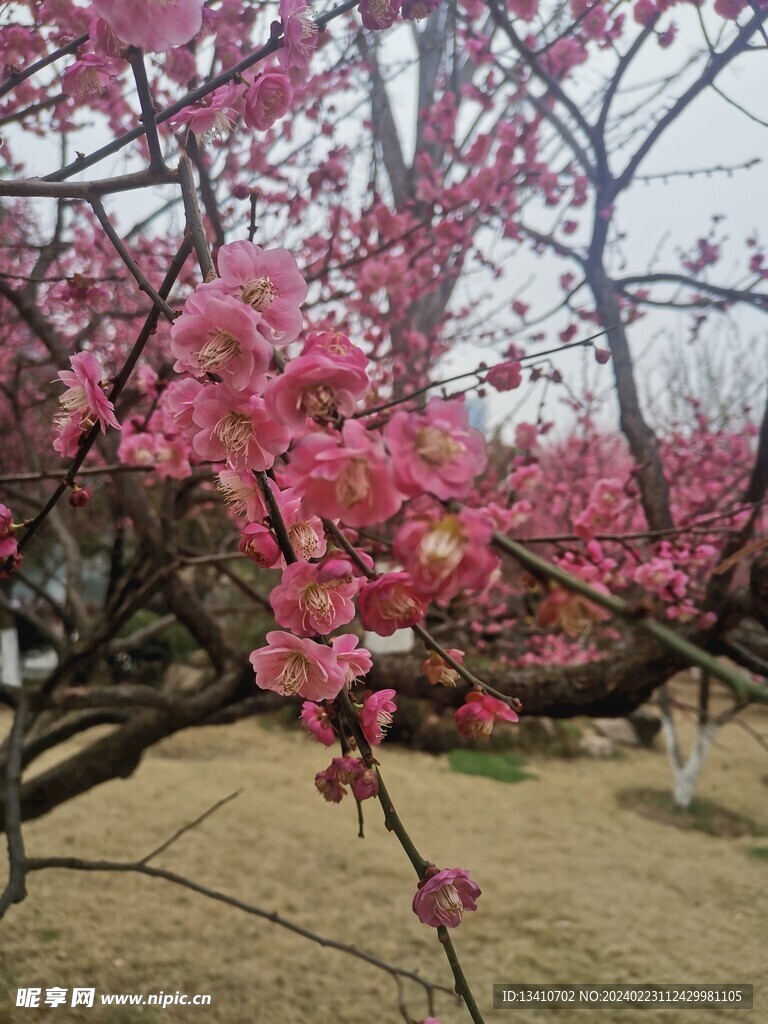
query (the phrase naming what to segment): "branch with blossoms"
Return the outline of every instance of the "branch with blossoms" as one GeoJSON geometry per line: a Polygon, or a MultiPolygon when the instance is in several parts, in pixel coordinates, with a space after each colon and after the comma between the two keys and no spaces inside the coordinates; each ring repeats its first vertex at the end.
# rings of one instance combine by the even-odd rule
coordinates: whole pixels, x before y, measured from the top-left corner
{"type": "MultiPolygon", "coordinates": [[[[60,219],[71,203],[88,202],[97,221],[54,232],[24,287],[0,286],[25,325],[16,382],[5,389],[21,433],[49,396],[27,384],[46,348],[64,386],[54,448],[69,461],[53,494],[44,494],[37,433],[19,442],[34,469],[21,483],[24,517],[0,506],[0,557],[9,575],[55,536],[70,567],[58,666],[35,693],[22,695],[4,758],[13,899],[23,890],[23,821],[107,779],[132,773],[146,748],[183,728],[224,720],[270,699],[301,702],[301,718],[314,741],[341,751],[314,780],[327,802],[377,800],[418,876],[412,909],[437,935],[472,1020],[482,1020],[450,936],[481,893],[464,868],[437,869],[415,847],[382,779],[378,750],[406,692],[453,704],[456,733],[476,742],[519,717],[518,678],[538,710],[571,714],[610,699],[611,713],[625,713],[682,664],[698,664],[746,698],[762,699],[764,688],[712,657],[729,640],[732,604],[701,597],[722,536],[679,528],[721,514],[727,551],[758,527],[764,485],[734,505],[731,496],[753,453],[748,440],[730,437],[724,458],[703,425],[696,436],[717,490],[680,496],[679,437],[664,447],[641,408],[627,335],[642,299],[629,300],[611,270],[613,203],[670,120],[666,115],[645,133],[624,171],[614,177],[607,156],[608,111],[633,56],[651,39],[659,12],[638,0],[634,21],[642,26],[601,95],[597,121],[570,96],[569,77],[591,50],[618,54],[622,14],[579,9],[567,34],[559,19],[536,47],[494,3],[492,13],[515,52],[500,51],[498,35],[475,36],[485,5],[449,20],[428,0],[345,3],[316,18],[297,0],[280,0],[279,21],[228,0],[213,11],[199,1],[95,0],[96,20],[80,7],[67,14],[78,57],[58,79],[53,67],[73,46],[42,59],[21,33],[29,71],[10,73],[20,101],[7,107],[14,124],[92,106],[108,120],[113,140],[43,178],[0,183],[0,195],[13,198],[21,251],[38,245],[21,200],[57,198],[60,219]],[[578,262],[585,279],[562,274],[560,345],[507,343],[503,362],[433,382],[433,366],[462,326],[484,343],[498,341],[474,299],[461,312],[448,308],[471,261],[496,272],[480,228],[578,262]],[[532,424],[516,424],[514,446],[488,441],[471,423],[464,394],[429,393],[465,376],[500,393],[523,389],[524,375],[562,387],[579,416],[579,437],[546,460],[543,401],[532,424]],[[93,684],[94,666],[159,632],[171,618],[185,626],[207,654],[211,670],[191,695],[134,683],[93,684]],[[78,594],[78,550],[57,506],[66,493],[80,524],[102,526],[89,489],[76,482],[87,457],[103,460],[93,477],[117,465],[109,493],[115,519],[107,593],[93,616],[78,594]],[[433,15],[415,35],[422,64],[415,152],[408,167],[381,61],[358,28],[375,31],[433,15]],[[315,168],[281,156],[280,142],[293,137],[295,111],[305,109],[321,148],[332,135],[326,109],[372,70],[373,155],[332,138],[315,168]],[[630,460],[622,449],[603,458],[588,413],[549,356],[579,348],[613,370],[630,460]],[[177,228],[163,212],[151,235],[152,214],[124,233],[104,197],[158,186],[184,206],[184,239],[174,259],[177,228]],[[233,587],[276,621],[261,643],[261,622],[236,638],[206,593],[222,570],[233,587]],[[537,629],[552,646],[528,652],[489,680],[470,660],[494,632],[519,639],[537,629]],[[360,633],[389,637],[412,629],[427,654],[394,689],[384,656],[374,659],[360,633]],[[108,722],[115,730],[28,781],[20,771],[62,740],[108,722]],[[78,183],[67,179],[123,149],[147,165],[134,173],[78,183]],[[537,491],[545,504],[537,540],[566,537],[551,558],[532,556],[519,532],[532,517],[537,491]],[[360,155],[369,157],[370,197],[347,207],[340,198],[360,155]],[[340,54],[312,78],[322,44],[335,47],[325,27],[339,18],[340,54]],[[284,245],[257,246],[283,216],[300,238],[284,245]],[[588,238],[578,236],[576,213],[590,199],[596,215],[588,238]],[[498,549],[527,567],[526,582],[506,578],[498,549]],[[31,79],[44,71],[56,96],[41,107],[31,79]],[[161,599],[157,621],[137,628],[133,616],[161,599]],[[121,320],[136,321],[139,308],[145,322],[125,345],[121,320]],[[456,135],[468,102],[478,104],[465,136],[456,135]],[[542,209],[556,207],[555,227],[538,230],[542,209]],[[196,56],[213,54],[207,77],[197,76],[196,56]],[[488,84],[500,66],[504,80],[495,99],[488,84]],[[231,518],[223,528],[214,512],[226,502],[231,518]],[[539,607],[521,609],[528,586],[539,607]],[[125,74],[132,103],[116,85],[125,74]],[[353,37],[365,60],[352,63],[353,37]],[[201,275],[186,265],[194,249],[201,275]],[[621,545],[621,561],[601,545],[621,545]],[[144,51],[167,54],[145,64],[144,51]],[[611,353],[592,344],[604,335],[611,353]]],[[[742,51],[763,14],[733,26],[727,44],[674,107],[680,112],[742,51]]],[[[136,865],[48,858],[46,866],[135,871],[136,865]]],[[[706,238],[689,261],[692,282],[717,256],[706,238]]],[[[523,326],[540,325],[516,291],[510,310],[523,326]]],[[[509,7],[521,22],[535,18],[537,4],[516,0],[509,7]]],[[[762,251],[754,251],[750,270],[761,276],[762,251]]]]}

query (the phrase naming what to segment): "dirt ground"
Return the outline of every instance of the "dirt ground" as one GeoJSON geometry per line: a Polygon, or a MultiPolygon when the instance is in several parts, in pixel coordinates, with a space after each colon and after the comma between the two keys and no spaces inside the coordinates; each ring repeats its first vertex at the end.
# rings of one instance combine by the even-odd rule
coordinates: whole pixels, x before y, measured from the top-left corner
{"type": "MultiPolygon", "coordinates": [[[[675,829],[617,808],[616,794],[627,787],[670,785],[664,752],[633,749],[610,761],[530,759],[535,778],[516,785],[452,773],[446,759],[384,746],[381,762],[391,793],[419,848],[441,866],[467,866],[484,891],[477,908],[453,935],[486,1020],[599,1024],[700,1024],[728,1020],[768,1021],[768,862],[747,852],[767,839],[727,839],[675,829]],[[753,983],[755,1011],[652,1010],[536,1010],[492,1011],[492,983],[753,983]]],[[[298,730],[291,734],[269,722],[250,720],[233,726],[183,733],[152,751],[133,778],[102,786],[25,829],[29,855],[74,855],[120,859],[138,859],[222,796],[242,787],[242,795],[160,857],[157,863],[449,985],[450,975],[434,932],[420,924],[410,908],[415,879],[400,846],[383,828],[378,804],[366,806],[366,839],[358,839],[354,804],[327,805],[313,788],[313,775],[327,763],[326,752],[298,730]]],[[[166,883],[135,875],[92,875],[50,870],[30,877],[28,901],[11,911],[0,929],[0,1022],[178,1023],[395,1024],[402,1021],[391,977],[337,951],[324,949],[273,925],[166,883]],[[195,1007],[14,1008],[18,986],[95,987],[100,993],[208,993],[213,1004],[195,1007]]],[[[733,726],[724,731],[705,771],[700,793],[768,826],[768,755],[745,731],[733,726]]],[[[443,1024],[469,1021],[464,1009],[440,994],[435,1012],[443,1024]]],[[[428,1016],[423,994],[409,983],[405,992],[413,1020],[428,1016]]],[[[752,711],[748,721],[768,733],[768,712],[752,711]]]]}

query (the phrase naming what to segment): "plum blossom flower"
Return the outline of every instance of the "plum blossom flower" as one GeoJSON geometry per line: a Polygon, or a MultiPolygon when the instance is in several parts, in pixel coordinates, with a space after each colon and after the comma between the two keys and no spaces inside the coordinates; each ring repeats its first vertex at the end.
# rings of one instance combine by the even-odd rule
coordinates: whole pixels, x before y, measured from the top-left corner
{"type": "Polygon", "coordinates": [[[283,46],[278,50],[277,57],[280,64],[287,69],[294,69],[299,73],[304,75],[308,73],[310,61],[318,40],[318,30],[309,8],[300,0],[280,0],[279,10],[283,28],[283,46]]]}
{"type": "Polygon", "coordinates": [[[394,698],[397,692],[393,689],[383,689],[366,697],[359,718],[361,727],[366,738],[371,745],[380,745],[384,737],[385,731],[392,723],[392,717],[397,708],[394,698]]]}
{"type": "Polygon", "coordinates": [[[163,51],[188,42],[201,30],[203,0],[92,0],[93,8],[111,27],[119,39],[129,44],[151,51],[163,51]]]}
{"type": "Polygon", "coordinates": [[[320,516],[342,520],[347,526],[358,527],[384,521],[394,515],[400,507],[403,499],[394,482],[391,464],[380,440],[372,436],[358,420],[345,422],[341,436],[320,431],[307,434],[293,450],[286,477],[290,484],[303,494],[306,510],[320,516]]]}
{"type": "Polygon", "coordinates": [[[345,671],[345,681],[347,686],[354,684],[355,680],[364,677],[370,670],[372,666],[372,658],[370,653],[367,649],[358,647],[359,638],[351,633],[347,633],[333,638],[331,642],[332,647],[338,658],[339,663],[345,671]]]}
{"type": "Polygon", "coordinates": [[[171,382],[163,396],[163,405],[167,410],[174,423],[181,429],[189,432],[194,431],[193,409],[195,400],[205,386],[201,381],[190,377],[171,382]]]}
{"type": "Polygon", "coordinates": [[[323,331],[309,334],[302,350],[302,356],[319,353],[332,360],[336,364],[343,364],[356,370],[359,377],[367,376],[368,359],[364,352],[347,337],[339,332],[323,331]]]}
{"type": "Polygon", "coordinates": [[[401,0],[360,0],[359,9],[363,25],[370,30],[380,30],[388,28],[393,24],[400,11],[401,0]]]}
{"type": "Polygon", "coordinates": [[[257,76],[247,89],[244,99],[244,121],[247,126],[258,131],[265,131],[289,111],[293,98],[293,91],[288,75],[279,70],[269,70],[257,76]]]}
{"type": "Polygon", "coordinates": [[[317,789],[327,802],[339,803],[347,793],[347,791],[336,776],[330,775],[327,770],[323,770],[315,775],[315,785],[317,789]]]}
{"type": "MultiPolygon", "coordinates": [[[[422,664],[420,670],[431,685],[442,685],[448,687],[455,687],[460,674],[436,652],[432,651],[429,656],[422,664]]],[[[454,661],[461,665],[464,659],[464,652],[457,649],[447,649],[446,653],[452,657],[454,661]]]]}
{"type": "Polygon", "coordinates": [[[174,131],[185,127],[192,131],[198,143],[203,144],[212,139],[220,139],[227,136],[238,116],[239,88],[233,83],[227,83],[181,110],[168,121],[174,131]]]}
{"type": "Polygon", "coordinates": [[[473,691],[467,695],[465,704],[455,712],[455,719],[457,730],[461,735],[476,738],[489,739],[495,722],[499,720],[515,723],[519,720],[517,713],[503,701],[481,692],[473,691]]]}
{"type": "Polygon", "coordinates": [[[102,369],[98,360],[91,352],[80,352],[71,357],[72,370],[62,371],[57,375],[68,388],[59,400],[61,411],[56,418],[58,430],[54,448],[65,456],[75,456],[81,438],[97,422],[105,433],[109,425],[118,430],[122,429],[115,416],[113,404],[107,397],[101,385],[102,369]]]}
{"type": "Polygon", "coordinates": [[[360,580],[351,577],[322,582],[318,580],[319,567],[312,563],[298,561],[284,568],[281,583],[271,591],[270,602],[277,622],[300,636],[325,635],[351,621],[355,614],[354,598],[360,588],[360,580]]]}
{"type": "Polygon", "coordinates": [[[493,532],[493,522],[484,512],[472,509],[464,509],[458,514],[449,514],[440,518],[416,517],[405,523],[395,536],[394,554],[409,573],[417,592],[444,601],[450,600],[461,589],[484,589],[498,565],[498,560],[489,547],[493,532]]]}
{"type": "Polygon", "coordinates": [[[171,350],[176,359],[174,369],[178,372],[189,371],[196,374],[215,373],[232,391],[260,391],[266,381],[264,375],[272,357],[272,346],[260,332],[260,316],[248,306],[230,296],[210,292],[203,298],[198,288],[195,305],[188,303],[184,313],[174,321],[171,330],[171,350]]]}
{"type": "Polygon", "coordinates": [[[398,629],[409,627],[421,621],[426,613],[427,600],[415,590],[411,578],[407,572],[394,572],[379,576],[377,579],[365,583],[359,597],[358,605],[361,619],[364,628],[381,636],[390,636],[398,629]]]}
{"type": "Polygon", "coordinates": [[[16,558],[18,551],[18,544],[13,531],[13,517],[10,509],[5,504],[0,504],[0,565],[10,558],[16,558]]]}
{"type": "Polygon", "coordinates": [[[667,559],[655,557],[648,563],[638,566],[634,573],[634,581],[645,589],[661,597],[673,595],[677,598],[685,597],[689,577],[683,572],[675,567],[673,563],[667,559]]]}
{"type": "Polygon", "coordinates": [[[366,372],[346,361],[341,362],[317,349],[300,356],[288,363],[283,373],[272,380],[267,387],[264,396],[268,408],[275,417],[296,431],[303,427],[308,416],[333,422],[340,416],[350,416],[354,410],[357,400],[364,396],[370,388],[370,383],[366,372]]]}
{"type": "Polygon", "coordinates": [[[347,792],[344,786],[351,785],[355,796],[358,800],[366,799],[377,794],[378,790],[378,781],[374,771],[372,780],[370,777],[371,769],[366,769],[361,759],[346,757],[334,757],[327,769],[315,775],[315,786],[327,801],[338,803],[345,796],[347,792]]]}
{"type": "Polygon", "coordinates": [[[468,495],[475,477],[484,470],[486,464],[485,441],[481,433],[468,425],[466,406],[460,399],[448,401],[433,397],[428,403],[424,414],[398,412],[392,417],[385,430],[386,441],[394,460],[396,484],[403,493],[411,497],[430,492],[440,499],[463,498],[468,495]]]}
{"type": "Polygon", "coordinates": [[[468,871],[458,868],[446,869],[439,871],[433,868],[426,878],[420,882],[413,900],[412,908],[421,922],[432,927],[456,927],[461,923],[464,911],[475,911],[477,902],[482,890],[471,878],[468,871]]]}
{"type": "Polygon", "coordinates": [[[274,422],[267,412],[263,400],[255,396],[246,397],[234,395],[221,385],[211,385],[204,388],[194,400],[193,421],[199,429],[192,441],[193,448],[200,457],[212,461],[227,461],[234,470],[248,469],[262,471],[271,468],[276,456],[286,451],[291,439],[290,431],[280,424],[274,422]]]}
{"type": "Polygon", "coordinates": [[[492,387],[499,392],[503,392],[515,389],[522,384],[522,368],[520,362],[513,360],[495,365],[487,372],[485,380],[492,387]]]}
{"type": "Polygon", "coordinates": [[[331,648],[307,638],[300,638],[285,632],[276,630],[266,634],[267,645],[252,652],[249,660],[254,669],[256,685],[263,689],[273,690],[284,696],[299,695],[310,701],[333,700],[345,684],[345,673],[335,653],[331,648]]]}
{"type": "Polygon", "coordinates": [[[270,568],[276,565],[280,559],[281,553],[279,545],[272,531],[266,526],[256,523],[250,523],[242,530],[239,550],[258,565],[264,568],[270,568]]]}
{"type": "Polygon", "coordinates": [[[305,561],[323,556],[326,551],[327,543],[322,522],[317,516],[305,516],[302,506],[302,498],[289,489],[276,493],[276,499],[294,551],[298,558],[305,561]]]}
{"type": "Polygon", "coordinates": [[[336,739],[336,735],[330,723],[327,713],[323,707],[311,701],[304,701],[300,717],[312,737],[320,743],[326,746],[332,746],[336,739]]]}
{"type": "MultiPolygon", "coordinates": [[[[584,597],[553,584],[539,606],[537,618],[541,627],[548,628],[559,624],[569,636],[577,637],[582,635],[591,625],[609,619],[609,613],[584,597]]],[[[590,585],[595,589],[607,595],[609,591],[605,586],[597,581],[591,580],[590,585]]]]}
{"type": "Polygon", "coordinates": [[[62,90],[65,94],[73,96],[77,100],[83,100],[102,93],[116,79],[118,72],[113,63],[107,58],[94,53],[85,53],[71,65],[66,68],[62,76],[62,90]]]}
{"type": "Polygon", "coordinates": [[[236,241],[222,246],[217,257],[220,278],[208,286],[226,291],[240,299],[263,317],[259,329],[275,344],[286,345],[297,337],[302,327],[301,304],[307,296],[307,286],[291,253],[284,249],[265,250],[249,241],[236,241]]]}
{"type": "Polygon", "coordinates": [[[356,800],[361,801],[378,796],[379,785],[377,772],[374,767],[364,768],[356,777],[352,779],[351,785],[353,794],[356,800]]]}
{"type": "Polygon", "coordinates": [[[252,473],[241,470],[224,469],[218,474],[216,486],[234,515],[244,515],[249,522],[253,522],[263,519],[266,515],[266,509],[262,495],[252,473]]]}

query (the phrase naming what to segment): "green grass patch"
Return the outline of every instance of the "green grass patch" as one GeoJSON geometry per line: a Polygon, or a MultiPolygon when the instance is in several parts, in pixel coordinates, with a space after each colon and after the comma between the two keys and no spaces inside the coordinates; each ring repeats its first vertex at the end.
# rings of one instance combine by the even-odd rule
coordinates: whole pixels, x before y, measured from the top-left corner
{"type": "Polygon", "coordinates": [[[695,798],[684,812],[675,805],[671,792],[667,791],[642,788],[623,791],[617,795],[619,805],[652,820],[677,827],[684,830],[697,830],[713,836],[728,837],[754,836],[759,837],[766,835],[765,829],[749,818],[705,798],[695,798]]]}
{"type": "Polygon", "coordinates": [[[763,860],[768,862],[768,847],[749,847],[747,851],[749,855],[755,858],[763,860]]]}
{"type": "Polygon", "coordinates": [[[460,749],[455,749],[448,752],[448,760],[452,770],[460,773],[491,778],[508,783],[517,783],[530,779],[536,779],[535,775],[525,770],[526,761],[520,755],[510,752],[489,752],[460,749]]]}

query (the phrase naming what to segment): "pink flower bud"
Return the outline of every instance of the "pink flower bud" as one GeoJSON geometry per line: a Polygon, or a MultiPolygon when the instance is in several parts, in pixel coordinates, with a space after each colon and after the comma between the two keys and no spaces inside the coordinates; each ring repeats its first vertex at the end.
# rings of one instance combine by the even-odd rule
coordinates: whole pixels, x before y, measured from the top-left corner
{"type": "Polygon", "coordinates": [[[73,485],[68,498],[70,505],[74,508],[84,508],[88,503],[92,496],[92,492],[88,489],[73,485]]]}

